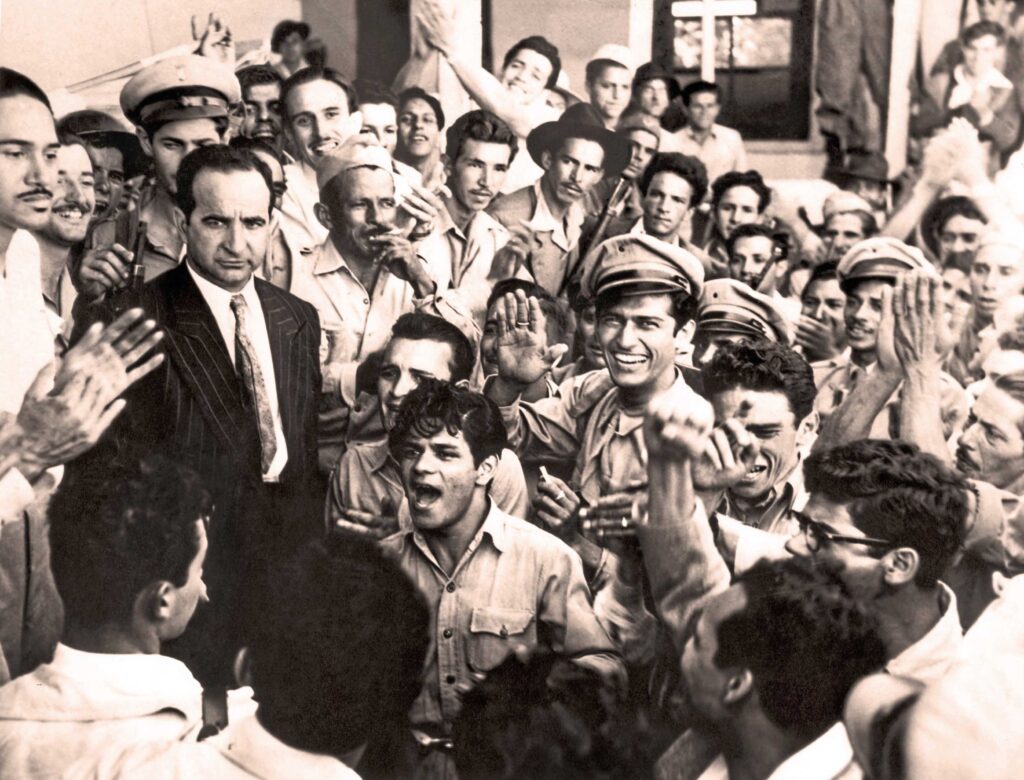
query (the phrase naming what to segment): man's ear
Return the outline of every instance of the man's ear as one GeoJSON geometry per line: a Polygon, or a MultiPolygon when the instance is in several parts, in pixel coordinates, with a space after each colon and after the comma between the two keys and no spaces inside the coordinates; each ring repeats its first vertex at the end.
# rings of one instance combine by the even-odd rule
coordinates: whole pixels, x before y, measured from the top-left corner
{"type": "Polygon", "coordinates": [[[167,621],[173,616],[178,596],[178,592],[171,582],[165,580],[154,582],[140,593],[136,605],[140,606],[147,620],[152,623],[163,623],[167,621]]]}
{"type": "Polygon", "coordinates": [[[728,706],[738,704],[751,694],[753,687],[753,676],[749,669],[743,669],[729,678],[723,696],[723,704],[728,706]]]}
{"type": "Polygon", "coordinates": [[[554,156],[550,150],[544,150],[541,154],[541,158],[540,160],[542,170],[548,171],[553,163],[554,156]]]}
{"type": "Polygon", "coordinates": [[[689,351],[696,329],[696,319],[691,319],[679,328],[676,332],[674,339],[677,352],[684,351],[689,351]]]}
{"type": "Polygon", "coordinates": [[[883,575],[886,583],[893,586],[900,586],[913,581],[920,567],[920,558],[918,552],[912,548],[906,547],[900,547],[887,553],[883,559],[884,571],[883,575]]]}
{"type": "Polygon", "coordinates": [[[233,665],[233,675],[238,687],[252,686],[251,661],[251,655],[248,647],[242,647],[236,654],[233,665]]]}
{"type": "Polygon", "coordinates": [[[496,470],[498,462],[498,455],[490,455],[483,460],[477,468],[477,477],[474,483],[478,486],[486,486],[493,480],[496,470]]]}
{"type": "Polygon", "coordinates": [[[145,155],[151,158],[153,157],[153,151],[151,141],[148,135],[144,129],[140,127],[135,127],[136,134],[145,155]]]}
{"type": "Polygon", "coordinates": [[[814,443],[820,426],[820,418],[817,411],[813,410],[799,423],[796,434],[795,443],[798,450],[805,454],[809,452],[810,448],[814,443]]]}
{"type": "Polygon", "coordinates": [[[318,220],[328,231],[332,231],[333,225],[328,208],[323,204],[318,202],[314,206],[314,212],[318,220]]]}
{"type": "Polygon", "coordinates": [[[454,161],[450,160],[447,155],[442,155],[443,164],[443,168],[445,175],[448,180],[452,179],[454,175],[454,161]]]}

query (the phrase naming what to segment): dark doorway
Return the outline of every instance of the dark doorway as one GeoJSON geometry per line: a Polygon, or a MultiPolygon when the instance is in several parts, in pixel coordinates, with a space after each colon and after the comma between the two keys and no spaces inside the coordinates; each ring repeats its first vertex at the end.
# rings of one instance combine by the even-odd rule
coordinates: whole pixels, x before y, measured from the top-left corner
{"type": "Polygon", "coordinates": [[[410,0],[358,0],[356,9],[358,32],[357,71],[359,78],[379,81],[390,85],[408,58],[410,47],[410,0]]]}

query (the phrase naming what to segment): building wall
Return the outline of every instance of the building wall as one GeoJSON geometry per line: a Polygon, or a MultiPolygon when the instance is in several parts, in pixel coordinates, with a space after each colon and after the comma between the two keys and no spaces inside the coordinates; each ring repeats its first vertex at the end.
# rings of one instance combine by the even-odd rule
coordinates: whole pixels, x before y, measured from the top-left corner
{"type": "Polygon", "coordinates": [[[607,43],[630,44],[630,0],[579,0],[559,3],[552,0],[492,0],[492,27],[495,68],[499,68],[504,54],[515,42],[530,35],[542,34],[558,47],[564,67],[569,75],[573,91],[580,95],[583,91],[585,65],[591,54],[601,45],[607,43]]]}
{"type": "MultiPolygon", "coordinates": [[[[0,50],[3,64],[31,75],[45,90],[54,90],[107,72],[178,45],[192,43],[190,20],[194,13],[204,18],[213,7],[228,23],[236,40],[268,38],[274,24],[284,18],[299,18],[304,10],[300,0],[189,0],[4,0],[0,5],[0,50]]],[[[343,0],[331,0],[332,5],[344,5],[343,0]]]]}
{"type": "Polygon", "coordinates": [[[327,47],[329,64],[352,78],[357,76],[358,37],[357,0],[301,0],[301,18],[310,24],[314,35],[322,39],[327,47]]]}

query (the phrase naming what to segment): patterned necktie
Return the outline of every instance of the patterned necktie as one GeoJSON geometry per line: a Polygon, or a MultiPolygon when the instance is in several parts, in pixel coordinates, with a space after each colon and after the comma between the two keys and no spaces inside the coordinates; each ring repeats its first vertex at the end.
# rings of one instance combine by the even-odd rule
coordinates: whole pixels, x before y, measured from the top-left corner
{"type": "Polygon", "coordinates": [[[262,370],[256,354],[256,350],[249,337],[246,327],[247,303],[241,294],[232,295],[230,306],[236,318],[235,343],[236,366],[251,400],[256,410],[261,448],[261,465],[262,473],[267,473],[276,453],[276,435],[269,397],[262,370]]]}

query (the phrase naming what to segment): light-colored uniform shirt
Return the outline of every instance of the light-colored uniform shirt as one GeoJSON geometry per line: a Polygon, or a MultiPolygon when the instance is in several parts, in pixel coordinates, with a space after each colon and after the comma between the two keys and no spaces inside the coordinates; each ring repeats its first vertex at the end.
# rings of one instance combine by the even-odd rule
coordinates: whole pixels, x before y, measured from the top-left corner
{"type": "MultiPolygon", "coordinates": [[[[276,445],[276,452],[263,477],[264,482],[277,482],[289,459],[277,391],[276,378],[266,321],[260,300],[255,288],[255,284],[251,278],[240,292],[246,303],[246,331],[256,352],[256,357],[262,372],[273,421],[276,445]]],[[[229,357],[237,369],[236,342],[237,318],[231,308],[231,300],[235,294],[206,280],[194,271],[191,264],[187,262],[187,269],[211,312],[226,346],[229,357]]]]}
{"type": "MultiPolygon", "coordinates": [[[[561,384],[555,396],[532,402],[517,401],[501,409],[511,444],[521,456],[526,452],[533,458],[573,459],[577,463],[572,482],[587,501],[593,503],[601,496],[647,484],[647,454],[642,431],[644,416],[642,411],[631,413],[621,407],[617,389],[605,369],[569,378],[561,384]]],[[[686,383],[681,374],[677,374],[676,383],[686,383]]]]}
{"type": "Polygon", "coordinates": [[[381,542],[386,553],[392,555],[427,602],[431,614],[430,641],[425,668],[424,684],[410,714],[413,726],[433,727],[448,733],[461,707],[456,685],[475,683],[471,672],[490,672],[513,654],[520,644],[530,652],[540,645],[606,676],[618,677],[623,669],[611,642],[595,617],[579,557],[563,541],[531,524],[505,514],[491,502],[488,515],[452,573],[442,570],[420,533],[413,529],[399,532],[381,542]]]}
{"type": "Polygon", "coordinates": [[[311,257],[326,240],[329,232],[316,216],[314,209],[320,198],[315,171],[303,162],[295,162],[283,167],[288,189],[282,198],[281,213],[281,226],[288,234],[303,256],[311,257]]]}
{"type": "MultiPolygon", "coordinates": [[[[0,778],[63,778],[71,766],[82,757],[115,754],[141,742],[161,742],[194,739],[202,725],[202,688],[185,665],[175,659],[155,654],[109,654],[82,652],[59,643],[52,661],[0,688],[0,778]]],[[[254,710],[251,688],[229,693],[229,720],[243,717],[254,710]]]]}
{"type": "MultiPolygon", "coordinates": [[[[407,530],[411,528],[408,505],[398,464],[390,455],[387,439],[351,443],[342,455],[337,468],[330,478],[326,507],[326,520],[329,525],[346,507],[379,516],[397,517],[400,529],[407,530]]],[[[512,450],[504,449],[501,454],[488,493],[499,509],[515,517],[525,519],[530,502],[523,470],[518,458],[512,450]]]]}
{"type": "Polygon", "coordinates": [[[462,303],[462,308],[471,312],[482,331],[486,317],[487,301],[494,283],[489,278],[495,254],[509,241],[509,232],[503,225],[486,212],[478,212],[471,220],[465,233],[456,226],[446,208],[440,215],[434,231],[420,244],[418,251],[438,273],[447,273],[434,279],[438,289],[448,298],[456,298],[462,303]]]}
{"type": "MultiPolygon", "coordinates": [[[[382,268],[371,291],[367,290],[352,271],[332,241],[328,240],[321,247],[311,275],[305,275],[293,285],[293,293],[314,305],[318,311],[325,340],[321,347],[321,363],[325,362],[333,341],[335,360],[324,367],[325,391],[338,391],[350,372],[353,376],[358,363],[372,352],[382,349],[389,341],[392,326],[403,313],[419,311],[443,317],[474,337],[469,313],[459,309],[457,301],[449,302],[442,293],[417,299],[412,285],[382,268]]],[[[444,269],[420,257],[431,279],[443,278],[444,269]]]]}
{"type": "MultiPolygon", "coordinates": [[[[419,311],[441,317],[456,325],[475,343],[479,337],[470,312],[461,309],[458,300],[449,301],[445,296],[436,294],[417,299],[411,284],[382,269],[371,291],[367,290],[352,271],[329,237],[320,247],[311,273],[304,273],[294,280],[291,292],[314,305],[319,314],[322,332],[320,355],[324,395],[319,417],[318,445],[321,469],[329,472],[337,463],[347,436],[350,411],[355,399],[354,391],[346,395],[346,388],[356,388],[356,372],[361,362],[370,354],[383,348],[389,340],[392,326],[402,314],[419,311]]],[[[442,269],[419,258],[426,266],[431,280],[443,275],[442,269]]]]}
{"type": "Polygon", "coordinates": [[[98,766],[89,768],[91,777],[116,779],[145,778],[149,780],[190,780],[202,778],[221,780],[246,780],[254,778],[265,780],[359,780],[359,774],[332,756],[299,750],[284,743],[267,731],[253,714],[252,715],[230,725],[222,732],[200,743],[162,743],[140,746],[123,754],[113,761],[101,761],[98,766]]]}
{"type": "MultiPolygon", "coordinates": [[[[833,359],[811,363],[818,392],[815,402],[815,408],[822,421],[826,420],[847,398],[861,376],[874,370],[875,363],[863,369],[852,361],[850,350],[846,350],[842,355],[833,359]]],[[[944,428],[944,438],[949,438],[961,429],[968,416],[970,401],[966,390],[949,375],[942,371],[940,375],[941,395],[941,411],[944,428]]],[[[893,439],[898,438],[900,389],[898,388],[874,420],[870,433],[871,438],[893,439]]]]}
{"type": "Polygon", "coordinates": [[[735,130],[714,123],[708,137],[702,142],[698,141],[690,127],[685,127],[675,133],[677,145],[683,154],[694,156],[701,160],[707,169],[709,183],[713,183],[720,176],[731,171],[744,171],[748,169],[747,158],[741,135],[735,130]]]}

